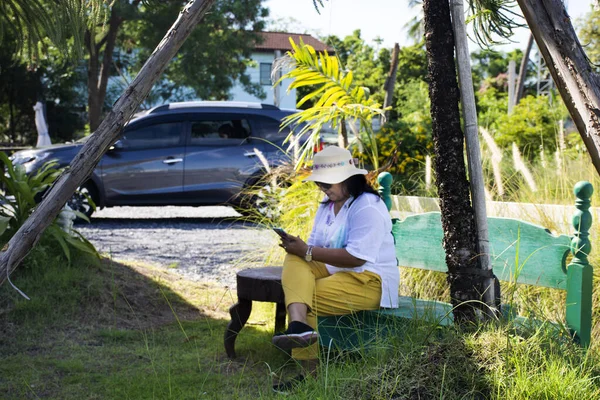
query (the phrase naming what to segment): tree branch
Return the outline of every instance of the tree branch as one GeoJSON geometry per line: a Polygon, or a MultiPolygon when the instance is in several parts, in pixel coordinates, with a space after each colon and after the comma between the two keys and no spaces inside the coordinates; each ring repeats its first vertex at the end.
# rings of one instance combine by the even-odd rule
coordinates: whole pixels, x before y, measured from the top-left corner
{"type": "Polygon", "coordinates": [[[15,234],[0,253],[0,284],[5,282],[8,277],[38,241],[44,231],[58,214],[68,199],[92,172],[102,156],[115,141],[124,125],[131,117],[142,101],[148,94],[156,81],[198,23],[216,0],[191,0],[184,8],[171,28],[146,62],[134,80],[116,102],[113,109],[74,158],[33,213],[15,234]]]}

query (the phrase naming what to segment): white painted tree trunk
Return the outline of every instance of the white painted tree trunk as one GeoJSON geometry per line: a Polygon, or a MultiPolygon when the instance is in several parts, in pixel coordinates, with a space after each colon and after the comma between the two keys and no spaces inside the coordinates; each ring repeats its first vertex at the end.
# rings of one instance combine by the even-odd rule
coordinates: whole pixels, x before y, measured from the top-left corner
{"type": "Polygon", "coordinates": [[[137,76],[117,101],[111,111],[58,179],[37,208],[0,252],[0,284],[4,282],[37,242],[43,232],[59,213],[66,202],[80,185],[89,177],[102,156],[117,139],[124,125],[132,116],[173,57],[215,0],[191,0],[180,13],[177,19],[141,69],[137,76]]]}
{"type": "Polygon", "coordinates": [[[587,148],[596,171],[600,174],[600,80],[598,75],[594,72],[577,37],[570,19],[561,0],[517,0],[534,38],[565,104],[568,109],[587,148]]]}
{"type": "Polygon", "coordinates": [[[510,59],[508,69],[508,114],[511,114],[513,109],[516,104],[516,82],[517,78],[516,73],[516,62],[510,59]]]}

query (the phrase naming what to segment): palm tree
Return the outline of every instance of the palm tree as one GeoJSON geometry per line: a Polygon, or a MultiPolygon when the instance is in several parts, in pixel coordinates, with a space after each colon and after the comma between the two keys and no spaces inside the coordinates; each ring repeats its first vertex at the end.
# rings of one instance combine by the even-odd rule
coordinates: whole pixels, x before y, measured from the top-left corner
{"type": "Polygon", "coordinates": [[[17,54],[23,54],[28,61],[34,66],[39,59],[40,51],[44,51],[46,37],[55,46],[65,54],[71,54],[75,58],[80,58],[82,53],[84,34],[87,27],[106,19],[106,10],[107,0],[83,0],[79,1],[67,0],[1,0],[0,5],[0,44],[5,37],[15,37],[18,45],[17,54]],[[68,44],[69,37],[73,39],[74,44],[71,48],[68,44]]]}
{"type": "Polygon", "coordinates": [[[486,289],[486,279],[478,258],[478,239],[474,212],[470,199],[470,189],[464,161],[464,137],[461,125],[459,106],[460,95],[454,58],[455,45],[449,5],[448,1],[425,0],[423,5],[424,9],[424,29],[430,81],[429,91],[431,101],[432,135],[435,153],[434,166],[437,178],[436,183],[440,203],[441,219],[444,235],[443,243],[448,271],[447,279],[450,285],[451,301],[454,307],[454,314],[457,321],[475,321],[477,317],[475,309],[479,302],[465,303],[471,300],[481,300],[486,289]]]}

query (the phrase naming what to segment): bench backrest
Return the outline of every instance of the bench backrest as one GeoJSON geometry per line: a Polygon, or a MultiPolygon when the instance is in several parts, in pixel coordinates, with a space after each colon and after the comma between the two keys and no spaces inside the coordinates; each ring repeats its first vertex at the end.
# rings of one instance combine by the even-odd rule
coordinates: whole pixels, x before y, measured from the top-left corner
{"type": "MultiPolygon", "coordinates": [[[[566,290],[565,320],[575,339],[585,346],[589,345],[591,339],[592,297],[593,268],[588,261],[591,245],[588,234],[592,223],[592,216],[589,210],[593,186],[588,182],[580,182],[575,185],[574,192],[577,199],[575,203],[576,210],[572,221],[574,232],[572,238],[565,235],[554,236],[545,228],[523,221],[507,218],[488,218],[488,231],[491,252],[490,257],[495,275],[501,280],[566,290]],[[574,257],[567,266],[566,261],[569,250],[574,257]]],[[[434,212],[409,216],[403,221],[395,220],[392,232],[396,242],[396,252],[399,266],[446,272],[445,252],[442,245],[443,233],[441,225],[441,216],[439,212],[434,212]]],[[[392,176],[385,172],[378,176],[380,193],[389,210],[392,204],[391,195],[392,176]]]]}
{"type": "MultiPolygon", "coordinates": [[[[489,217],[488,226],[491,253],[490,256],[495,275],[501,280],[555,288],[566,290],[566,258],[569,252],[571,238],[565,235],[555,236],[542,227],[515,219],[489,217]]],[[[445,260],[446,255],[442,246],[443,234],[439,211],[408,216],[404,221],[394,220],[393,232],[396,242],[396,255],[400,266],[443,272],[447,272],[445,260]]]]}

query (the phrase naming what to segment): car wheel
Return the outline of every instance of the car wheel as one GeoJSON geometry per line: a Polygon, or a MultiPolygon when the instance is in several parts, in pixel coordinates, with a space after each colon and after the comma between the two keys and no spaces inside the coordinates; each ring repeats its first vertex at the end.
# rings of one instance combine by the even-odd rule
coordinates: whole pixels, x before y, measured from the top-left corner
{"type": "MultiPolygon", "coordinates": [[[[67,205],[73,210],[81,213],[90,218],[94,211],[96,206],[95,204],[97,197],[97,192],[95,188],[92,183],[88,182],[83,185],[79,187],[70,199],[68,200],[67,205]]],[[[79,221],[80,219],[76,219],[79,221]]]]}

